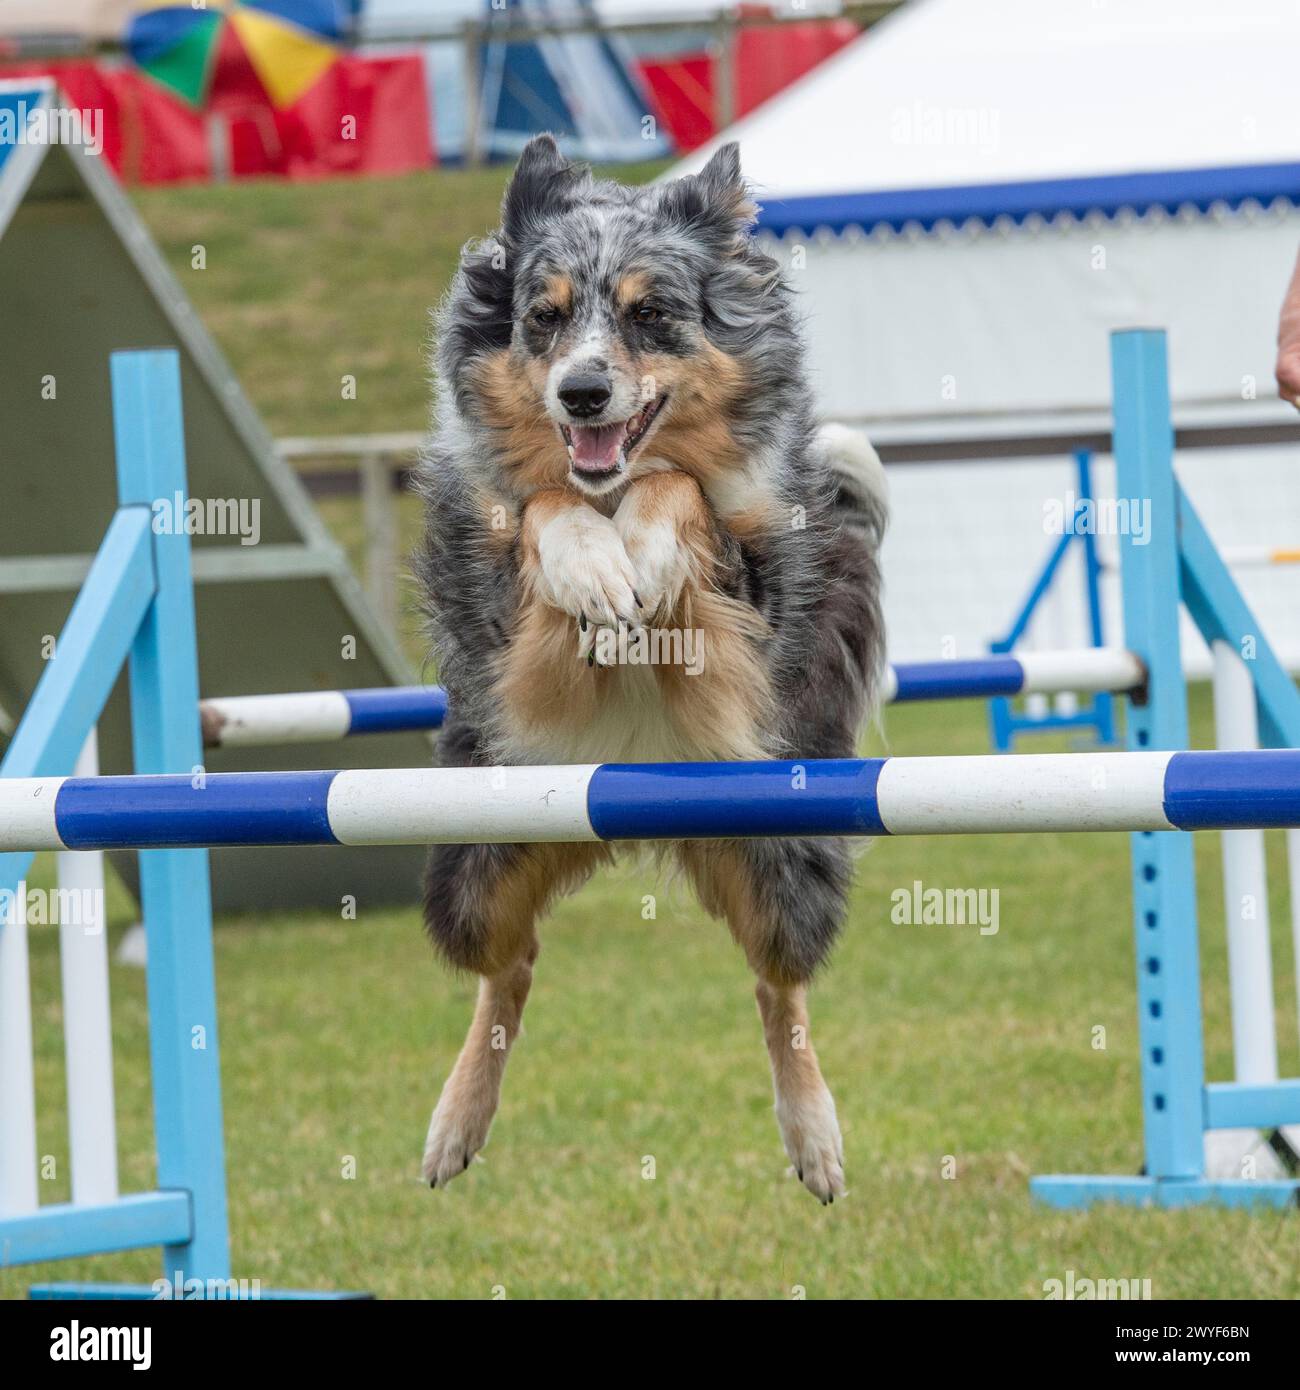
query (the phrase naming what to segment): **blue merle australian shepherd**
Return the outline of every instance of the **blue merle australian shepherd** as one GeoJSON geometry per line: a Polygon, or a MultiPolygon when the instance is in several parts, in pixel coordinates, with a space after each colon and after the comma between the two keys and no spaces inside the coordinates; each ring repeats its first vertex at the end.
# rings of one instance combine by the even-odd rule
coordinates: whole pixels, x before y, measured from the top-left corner
{"type": "MultiPolygon", "coordinates": [[[[755,215],[734,144],[722,148],[700,173],[653,187],[620,187],[565,161],[550,136],[538,136],[525,148],[504,198],[500,230],[467,248],[436,324],[436,426],[421,470],[428,525],[418,562],[438,667],[453,711],[438,748],[444,766],[853,756],[857,732],[875,697],[884,656],[877,553],[885,521],[883,476],[871,448],[845,428],[815,428],[792,296],[778,266],[751,238],[755,215]]],[[[687,841],[659,847],[675,859],[708,911],[725,919],[754,973],[784,1146],[803,1183],[825,1203],[843,1190],[842,1144],[834,1106],[808,1035],[805,988],[831,947],[844,914],[851,869],[843,841],[813,838],[687,841]]],[[[551,900],[578,887],[612,852],[607,844],[452,844],[432,849],[424,894],[427,928],[445,960],[482,978],[468,1038],[434,1109],[422,1164],[426,1180],[439,1187],[464,1171],[486,1141],[538,954],[537,923],[551,900]]]]}

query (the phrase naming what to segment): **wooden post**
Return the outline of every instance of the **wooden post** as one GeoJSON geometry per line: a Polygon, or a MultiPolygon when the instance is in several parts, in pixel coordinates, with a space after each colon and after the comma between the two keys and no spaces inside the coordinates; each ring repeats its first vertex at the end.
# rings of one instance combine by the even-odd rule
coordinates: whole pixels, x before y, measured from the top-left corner
{"type": "Polygon", "coordinates": [[[714,69],[714,108],[716,131],[723,131],[731,125],[735,118],[735,96],[734,45],[737,31],[735,17],[732,11],[725,9],[719,12],[715,27],[716,55],[714,69]]]}
{"type": "Polygon", "coordinates": [[[483,162],[482,147],[482,84],[481,75],[483,44],[483,25],[476,21],[470,21],[465,24],[463,32],[466,133],[463,159],[466,168],[479,168],[483,162]]]}
{"type": "Polygon", "coordinates": [[[230,179],[232,170],[232,157],[229,130],[224,116],[219,111],[210,111],[205,118],[205,124],[209,148],[211,179],[213,183],[224,183],[230,179]]]}
{"type": "Polygon", "coordinates": [[[396,575],[397,521],[388,456],[373,453],[363,456],[360,465],[363,519],[365,540],[364,585],[371,607],[391,631],[396,629],[398,613],[396,575]]]}

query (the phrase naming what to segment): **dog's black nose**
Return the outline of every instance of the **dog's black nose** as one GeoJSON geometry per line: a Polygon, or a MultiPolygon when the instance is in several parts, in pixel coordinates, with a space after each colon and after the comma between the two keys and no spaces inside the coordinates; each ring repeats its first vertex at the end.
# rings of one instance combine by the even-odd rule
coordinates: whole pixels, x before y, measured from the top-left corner
{"type": "Polygon", "coordinates": [[[599,414],[608,404],[612,394],[610,382],[603,374],[589,373],[575,373],[565,378],[558,390],[559,399],[572,416],[581,418],[599,414]]]}

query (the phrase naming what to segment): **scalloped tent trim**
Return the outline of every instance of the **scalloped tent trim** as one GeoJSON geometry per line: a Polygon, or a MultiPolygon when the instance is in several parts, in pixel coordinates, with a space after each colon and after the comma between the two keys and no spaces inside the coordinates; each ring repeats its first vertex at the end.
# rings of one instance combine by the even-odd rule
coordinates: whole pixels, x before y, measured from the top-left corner
{"type": "Polygon", "coordinates": [[[906,235],[947,230],[1007,230],[1028,225],[1029,229],[1094,220],[1222,215],[1255,209],[1300,206],[1300,163],[1157,172],[1008,184],[990,184],[852,194],[835,194],[771,200],[762,206],[758,230],[780,237],[789,232],[843,234],[851,230],[871,236],[881,230],[906,235]]]}

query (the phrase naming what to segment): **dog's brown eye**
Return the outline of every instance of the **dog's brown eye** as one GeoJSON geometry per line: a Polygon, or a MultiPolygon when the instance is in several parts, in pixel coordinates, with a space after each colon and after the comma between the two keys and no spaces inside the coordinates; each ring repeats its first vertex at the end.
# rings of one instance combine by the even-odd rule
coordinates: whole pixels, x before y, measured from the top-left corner
{"type": "Polygon", "coordinates": [[[547,306],[537,309],[533,314],[534,322],[539,326],[547,328],[555,326],[559,322],[560,314],[556,308],[547,306]]]}
{"type": "Polygon", "coordinates": [[[641,305],[634,310],[633,317],[635,322],[639,324],[652,324],[660,320],[662,316],[660,309],[650,305],[641,305]]]}

